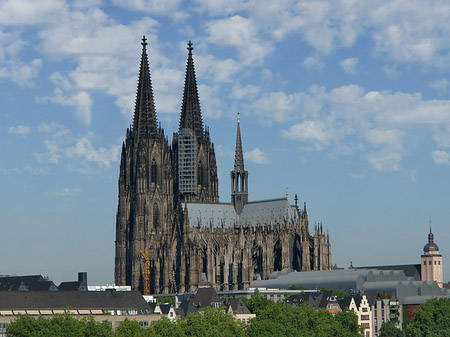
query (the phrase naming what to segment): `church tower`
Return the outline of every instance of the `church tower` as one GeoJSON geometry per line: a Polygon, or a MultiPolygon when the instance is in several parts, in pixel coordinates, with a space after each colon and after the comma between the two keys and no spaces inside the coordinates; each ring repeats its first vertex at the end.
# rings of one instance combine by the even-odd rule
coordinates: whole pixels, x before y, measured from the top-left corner
{"type": "Polygon", "coordinates": [[[230,172],[231,180],[231,201],[237,214],[241,214],[244,207],[248,202],[248,171],[246,171],[244,167],[244,163],[240,130],[240,119],[238,113],[238,116],[236,142],[235,155],[234,170],[230,172]]]}
{"type": "MultiPolygon", "coordinates": [[[[119,200],[116,221],[115,268],[115,283],[119,285],[131,285],[133,289],[143,289],[142,270],[144,266],[140,253],[140,249],[147,254],[151,259],[153,275],[159,268],[165,255],[164,238],[173,231],[173,177],[171,171],[166,169],[172,165],[169,146],[163,130],[158,126],[146,48],[147,43],[144,35],[142,42],[142,52],[132,129],[127,129],[125,140],[122,147],[118,188],[119,200]],[[155,239],[160,243],[158,248],[154,246],[155,239]]],[[[166,286],[168,275],[152,279],[152,290],[166,286]]]]}
{"type": "Polygon", "coordinates": [[[177,179],[175,189],[175,193],[178,201],[185,202],[204,202],[213,203],[219,201],[217,168],[215,156],[214,145],[210,140],[210,136],[208,128],[203,126],[198,90],[192,53],[193,48],[190,40],[188,46],[188,56],[181,113],[180,118],[178,134],[174,134],[173,149],[175,153],[177,170],[176,175],[177,179]]]}
{"type": "Polygon", "coordinates": [[[434,241],[434,236],[430,227],[430,231],[428,235],[428,243],[424,247],[423,251],[425,252],[421,256],[421,277],[422,281],[436,281],[440,288],[443,286],[442,260],[442,254],[439,253],[439,249],[438,245],[434,241]]]}

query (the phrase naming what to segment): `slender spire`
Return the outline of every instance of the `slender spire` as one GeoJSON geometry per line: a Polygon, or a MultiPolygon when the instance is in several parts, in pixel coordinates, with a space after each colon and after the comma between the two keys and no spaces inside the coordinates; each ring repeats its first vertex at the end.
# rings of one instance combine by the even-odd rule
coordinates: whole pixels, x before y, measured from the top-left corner
{"type": "Polygon", "coordinates": [[[244,166],[244,161],[243,156],[242,145],[240,129],[240,117],[238,112],[237,121],[238,119],[237,126],[236,145],[235,152],[235,156],[234,171],[239,171],[243,172],[245,171],[244,166]]]}
{"type": "Polygon", "coordinates": [[[197,86],[194,63],[193,61],[192,54],[193,47],[191,41],[188,42],[188,56],[185,79],[182,107],[180,119],[180,130],[184,128],[191,128],[195,133],[198,139],[203,138],[203,125],[197,86]]]}
{"type": "Polygon", "coordinates": [[[155,135],[157,130],[157,121],[152,86],[146,49],[147,44],[145,36],[142,37],[142,52],[138,84],[134,114],[133,129],[133,134],[139,137],[143,137],[147,135],[155,135]]]}

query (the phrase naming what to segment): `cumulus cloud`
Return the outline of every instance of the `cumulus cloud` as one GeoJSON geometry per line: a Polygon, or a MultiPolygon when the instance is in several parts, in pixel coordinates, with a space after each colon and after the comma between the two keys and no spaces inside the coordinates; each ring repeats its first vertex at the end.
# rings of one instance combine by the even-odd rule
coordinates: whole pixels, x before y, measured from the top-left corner
{"type": "Polygon", "coordinates": [[[250,151],[244,153],[244,157],[245,159],[257,164],[264,164],[268,163],[268,158],[266,153],[262,151],[257,147],[256,148],[250,151]]]}
{"type": "Polygon", "coordinates": [[[96,136],[90,132],[87,136],[76,137],[65,127],[53,122],[48,124],[43,123],[38,126],[38,130],[46,136],[43,144],[47,152],[36,152],[32,154],[39,162],[44,163],[59,164],[62,160],[75,159],[77,163],[83,162],[96,164],[99,168],[109,168],[113,162],[118,162],[120,150],[120,145],[113,145],[109,148],[101,147],[95,148],[91,140],[96,136]]]}
{"type": "Polygon", "coordinates": [[[28,126],[22,125],[19,125],[15,126],[10,126],[8,129],[8,133],[13,134],[20,135],[18,136],[24,137],[28,136],[29,132],[30,134],[30,129],[28,126]]]}
{"type": "Polygon", "coordinates": [[[53,97],[42,98],[43,101],[48,101],[66,106],[71,106],[75,108],[75,114],[78,119],[82,121],[85,125],[89,126],[92,118],[91,111],[92,100],[90,96],[87,92],[83,91],[78,92],[74,93],[69,96],[64,95],[63,91],[60,89],[55,89],[53,97]]]}
{"type": "Polygon", "coordinates": [[[212,43],[217,44],[234,47],[238,54],[240,59],[244,64],[249,65],[255,63],[261,63],[264,57],[274,49],[269,41],[264,41],[259,38],[257,28],[251,19],[245,18],[237,15],[230,18],[212,21],[208,23],[206,29],[209,35],[208,41],[212,43]]]}
{"type": "Polygon", "coordinates": [[[26,63],[20,60],[8,60],[4,67],[0,67],[0,78],[7,78],[23,87],[24,86],[31,86],[34,84],[32,80],[37,77],[40,70],[42,66],[42,59],[35,59],[30,62],[26,63]]]}
{"type": "Polygon", "coordinates": [[[376,170],[391,171],[402,170],[401,161],[415,144],[405,141],[413,132],[415,137],[430,135],[439,147],[450,147],[450,136],[448,136],[450,128],[450,100],[425,100],[421,94],[415,93],[368,91],[357,85],[348,85],[326,91],[323,87],[313,86],[306,92],[287,94],[280,92],[265,93],[252,105],[252,113],[265,124],[290,122],[291,125],[282,129],[281,133],[283,137],[309,145],[318,150],[328,149],[337,155],[346,155],[359,152],[376,170]]]}
{"type": "Polygon", "coordinates": [[[440,165],[450,165],[450,153],[446,152],[447,151],[436,150],[431,153],[432,158],[435,164],[440,165]]]}
{"type": "Polygon", "coordinates": [[[340,65],[343,69],[345,73],[353,74],[353,76],[356,72],[356,66],[358,62],[358,58],[346,58],[348,59],[344,59],[339,62],[340,65]]]}

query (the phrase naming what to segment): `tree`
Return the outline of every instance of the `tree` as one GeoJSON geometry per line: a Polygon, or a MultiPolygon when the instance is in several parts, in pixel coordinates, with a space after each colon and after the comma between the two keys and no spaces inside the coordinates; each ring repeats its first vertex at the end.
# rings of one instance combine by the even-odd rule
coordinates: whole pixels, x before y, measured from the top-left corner
{"type": "Polygon", "coordinates": [[[256,313],[256,314],[267,307],[274,304],[274,302],[270,300],[266,297],[260,294],[259,290],[257,289],[256,289],[253,296],[250,299],[242,298],[242,300],[247,307],[252,313],[256,313]]]}
{"type": "Polygon", "coordinates": [[[7,335],[11,337],[44,337],[48,336],[61,337],[76,337],[89,336],[110,337],[114,336],[111,326],[106,322],[99,323],[94,321],[92,317],[88,318],[84,318],[80,320],[76,318],[70,313],[67,312],[63,314],[58,314],[51,318],[46,318],[42,317],[34,318],[28,315],[19,315],[16,320],[10,323],[7,328],[7,335]]]}
{"type": "Polygon", "coordinates": [[[221,310],[210,308],[205,308],[198,312],[190,314],[179,321],[183,333],[187,336],[209,336],[213,337],[215,336],[219,337],[246,336],[240,324],[232,315],[228,314],[221,310]]]}
{"type": "Polygon", "coordinates": [[[140,325],[138,321],[125,319],[126,320],[122,321],[115,331],[115,335],[118,337],[138,337],[145,336],[143,328],[140,325]]]}
{"type": "Polygon", "coordinates": [[[288,290],[307,290],[309,289],[305,286],[300,284],[301,285],[292,285],[288,287],[288,290]]]}
{"type": "Polygon", "coordinates": [[[379,337],[400,337],[402,336],[402,332],[401,331],[396,325],[396,321],[391,320],[391,321],[384,322],[381,326],[379,334],[379,337]]]}
{"type": "Polygon", "coordinates": [[[437,298],[426,301],[427,302],[419,306],[413,313],[414,317],[412,321],[410,321],[406,324],[405,333],[406,336],[422,337],[443,336],[450,336],[450,298],[437,298]]]}
{"type": "Polygon", "coordinates": [[[152,322],[152,323],[148,329],[148,336],[161,337],[178,337],[185,336],[181,326],[178,322],[171,322],[168,318],[164,317],[160,319],[152,322]]]}

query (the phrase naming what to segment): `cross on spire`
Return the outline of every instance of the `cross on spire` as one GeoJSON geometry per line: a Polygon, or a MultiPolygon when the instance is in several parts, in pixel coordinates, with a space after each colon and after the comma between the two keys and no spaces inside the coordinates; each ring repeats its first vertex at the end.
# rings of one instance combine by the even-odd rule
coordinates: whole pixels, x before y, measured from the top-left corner
{"type": "Polygon", "coordinates": [[[147,46],[147,41],[146,43],[147,40],[145,36],[145,34],[142,39],[141,45],[142,44],[144,48],[147,46]]]}
{"type": "Polygon", "coordinates": [[[188,48],[187,48],[189,52],[189,54],[192,54],[193,47],[191,46],[193,45],[190,39],[188,43],[188,48]]]}

